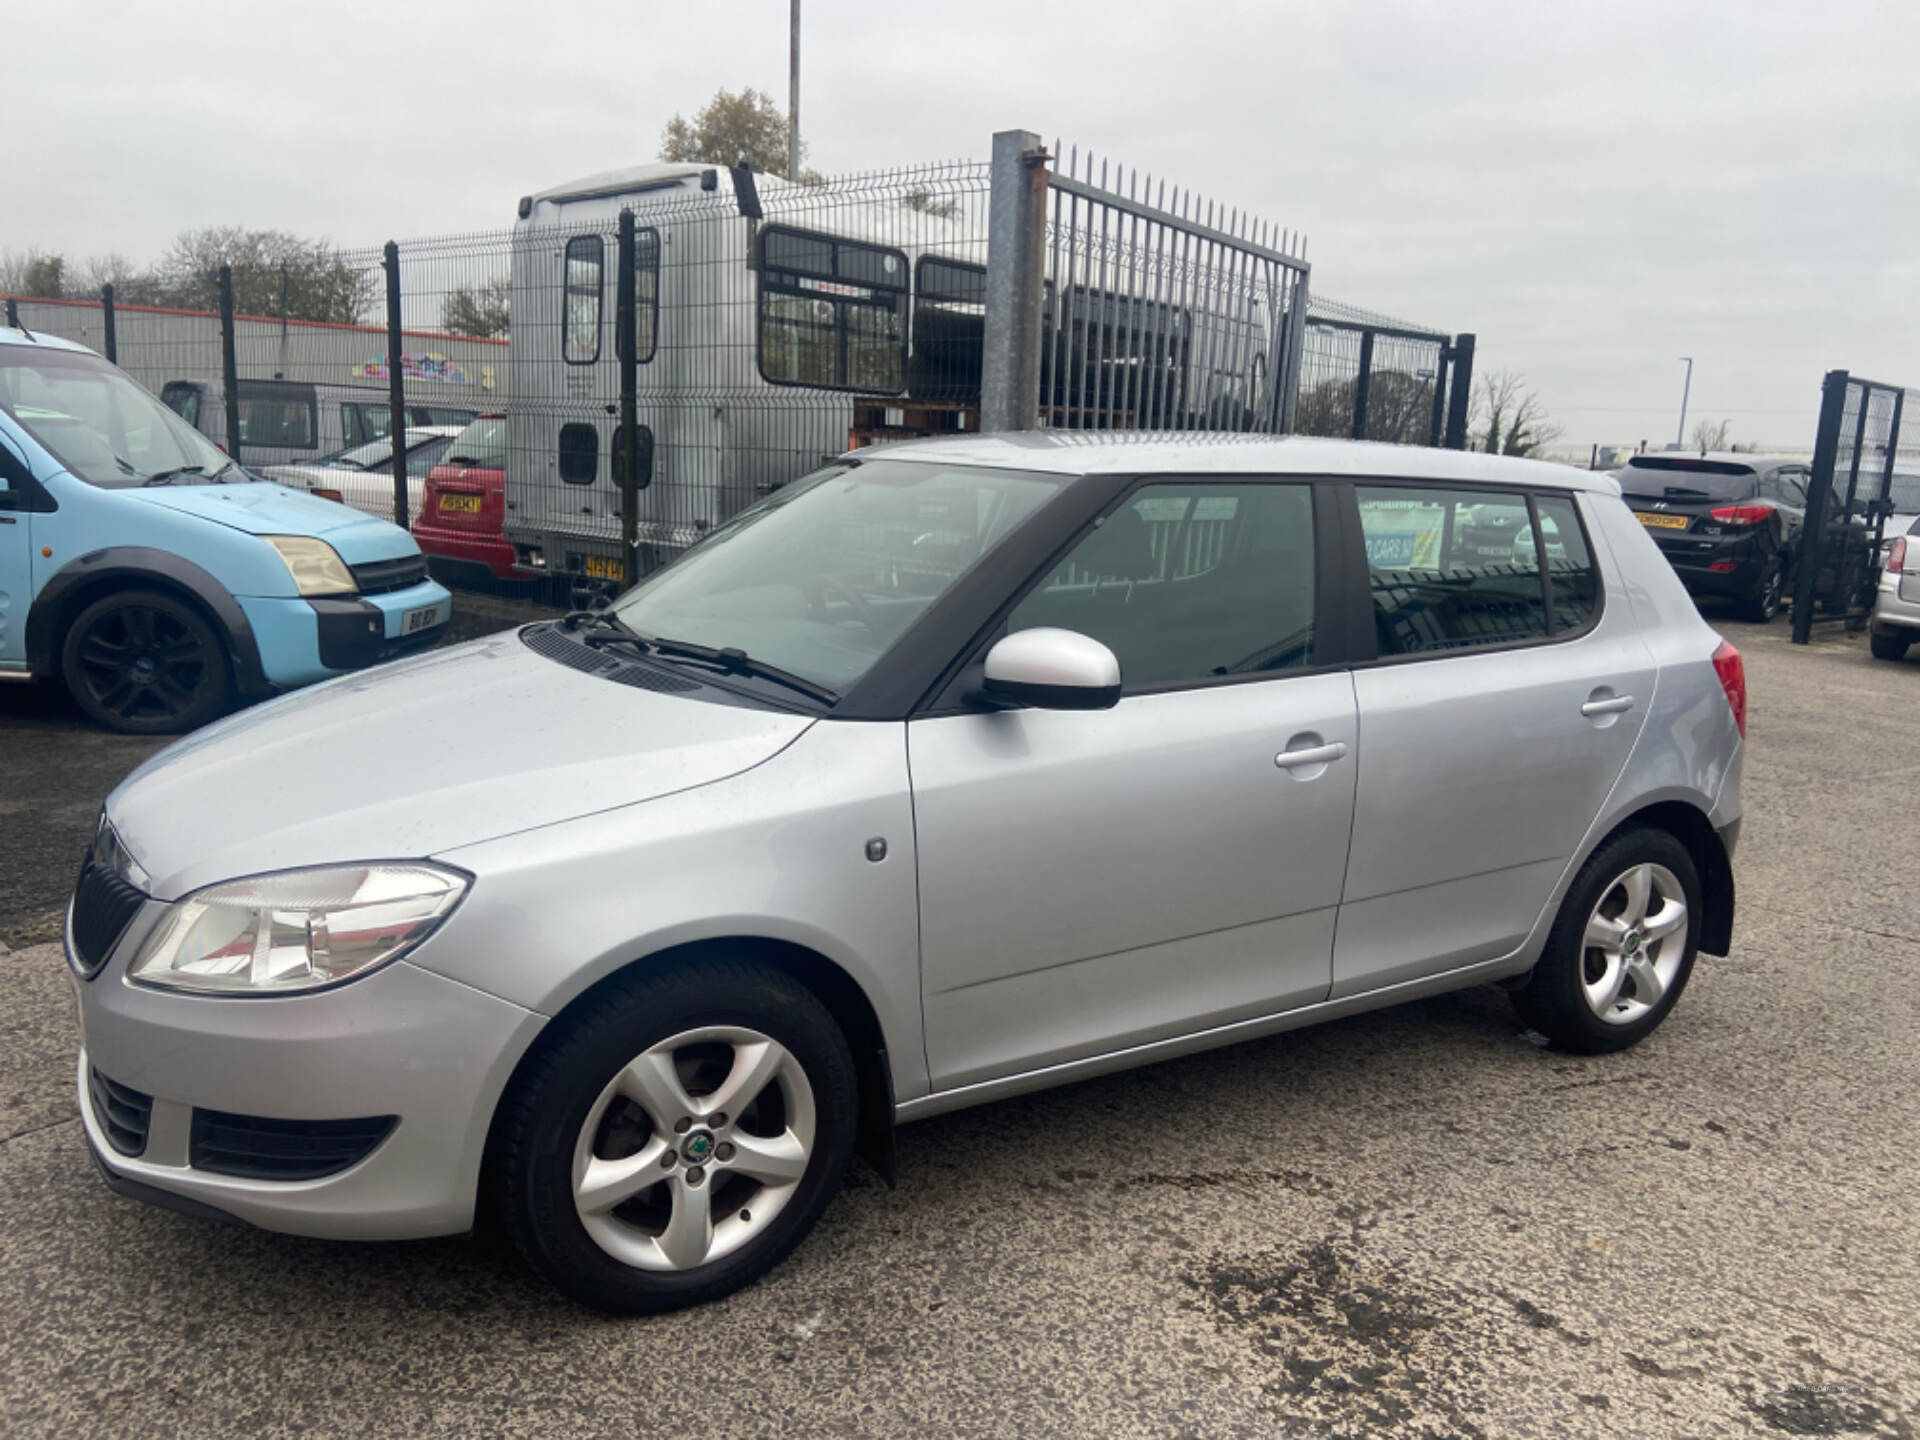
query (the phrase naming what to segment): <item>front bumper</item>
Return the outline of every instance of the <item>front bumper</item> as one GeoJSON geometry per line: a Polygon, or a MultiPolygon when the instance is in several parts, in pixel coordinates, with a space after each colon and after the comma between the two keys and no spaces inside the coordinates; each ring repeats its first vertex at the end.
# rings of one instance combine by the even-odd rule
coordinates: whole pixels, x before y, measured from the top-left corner
{"type": "MultiPolygon", "coordinates": [[[[268,1229],[323,1238],[386,1240],[456,1233],[471,1227],[487,1126],[513,1068],[545,1018],[402,961],[332,990],[301,996],[247,998],[182,995],[131,985],[124,979],[128,941],[121,950],[92,982],[75,978],[82,1032],[78,1079],[80,1109],[89,1147],[117,1190],[195,1213],[215,1212],[268,1229]],[[248,1178],[195,1165],[195,1111],[287,1121],[333,1121],[366,1116],[398,1116],[398,1122],[370,1154],[340,1172],[309,1181],[248,1178]],[[152,1101],[138,1155],[121,1153],[96,1107],[88,1079],[93,1071],[152,1101]]],[[[136,919],[130,938],[148,928],[136,919]]]]}
{"type": "Polygon", "coordinates": [[[433,646],[441,640],[452,617],[452,597],[446,588],[429,578],[404,589],[370,595],[336,598],[238,597],[258,641],[263,673],[272,689],[285,689],[309,684],[433,646]]]}

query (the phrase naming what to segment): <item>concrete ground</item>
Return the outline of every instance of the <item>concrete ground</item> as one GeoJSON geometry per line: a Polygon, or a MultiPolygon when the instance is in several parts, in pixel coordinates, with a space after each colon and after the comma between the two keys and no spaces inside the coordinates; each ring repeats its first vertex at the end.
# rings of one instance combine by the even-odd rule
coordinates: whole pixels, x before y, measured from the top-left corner
{"type": "MultiPolygon", "coordinates": [[[[1920,1428],[1920,875],[1909,817],[1920,764],[1920,663],[1874,663],[1856,636],[1791,650],[1785,629],[1723,625],[1747,656],[1753,699],[1735,955],[1704,959],[1668,1025],[1633,1053],[1585,1061],[1530,1045],[1498,991],[1477,990],[914,1125],[902,1131],[898,1190],[860,1171],[813,1237],[768,1281],[720,1305],[655,1320],[613,1321],[575,1309],[539,1287],[494,1238],[354,1248],[207,1224],[118,1200],[94,1176],[75,1117],[72,1002],[58,947],[35,944],[0,956],[9,996],[0,1027],[0,1412],[7,1435],[908,1436],[1913,1436],[1920,1428]]],[[[92,793],[131,749],[107,747],[63,773],[92,793]]],[[[28,908],[57,910],[75,855],[28,908]]],[[[24,723],[0,716],[9,764],[24,723]]]]}

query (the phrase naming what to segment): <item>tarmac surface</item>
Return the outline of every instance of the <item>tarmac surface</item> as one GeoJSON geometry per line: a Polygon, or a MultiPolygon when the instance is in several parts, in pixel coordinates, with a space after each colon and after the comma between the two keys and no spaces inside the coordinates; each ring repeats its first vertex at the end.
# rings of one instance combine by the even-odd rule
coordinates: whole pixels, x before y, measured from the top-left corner
{"type": "Polygon", "coordinates": [[[1881,664],[1839,631],[1794,651],[1783,620],[1766,629],[1717,621],[1746,655],[1752,698],[1735,954],[1702,958],[1681,1005],[1650,1041],[1619,1057],[1580,1060],[1530,1044],[1498,990],[1479,989],[905,1127],[897,1190],[858,1169],[812,1239],[761,1285],[712,1307],[651,1320],[613,1321],[576,1309],[533,1282],[496,1237],[366,1247],[306,1241],[184,1218],[113,1197],[94,1174],[75,1113],[73,996],[57,945],[28,944],[59,911],[101,797],[150,746],[106,737],[53,708],[0,707],[0,933],[9,999],[0,1021],[0,1422],[7,1436],[1290,1436],[1915,1436],[1920,1424],[1920,871],[1911,819],[1920,769],[1920,662],[1881,664]]]}

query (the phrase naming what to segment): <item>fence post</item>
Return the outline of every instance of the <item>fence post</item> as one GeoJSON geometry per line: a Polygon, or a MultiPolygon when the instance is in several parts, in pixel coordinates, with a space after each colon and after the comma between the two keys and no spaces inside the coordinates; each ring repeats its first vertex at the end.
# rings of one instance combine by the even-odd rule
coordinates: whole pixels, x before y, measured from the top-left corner
{"type": "Polygon", "coordinates": [[[1310,270],[1304,267],[1296,273],[1288,308],[1286,346],[1286,375],[1283,385],[1282,409],[1278,434],[1291,434],[1295,431],[1298,404],[1303,377],[1304,337],[1310,322],[1310,270]]]}
{"type": "Polygon", "coordinates": [[[217,276],[221,332],[222,370],[226,436],[228,454],[236,464],[243,464],[237,370],[234,301],[231,265],[221,264],[217,276]]]}
{"type": "Polygon", "coordinates": [[[1444,434],[1447,380],[1453,352],[1451,342],[1442,340],[1437,347],[1428,443],[1429,448],[1440,448],[1444,434]]]}
{"type": "Polygon", "coordinates": [[[19,329],[17,302],[13,296],[7,296],[5,303],[6,326],[11,329],[19,329]]]}
{"type": "Polygon", "coordinates": [[[1042,317],[1046,196],[1049,176],[1043,143],[1036,133],[1014,130],[994,134],[990,182],[988,261],[985,300],[981,425],[983,432],[1029,430],[1037,428],[1042,317]]]}
{"type": "Polygon", "coordinates": [[[1810,479],[1792,607],[1792,643],[1802,645],[1809,643],[1815,608],[1819,570],[1825,551],[1827,513],[1850,379],[1847,370],[1829,371],[1823,381],[1823,394],[1810,479]]]}
{"type": "Polygon", "coordinates": [[[103,315],[104,347],[105,358],[111,363],[117,363],[117,338],[115,300],[115,286],[110,282],[103,285],[101,293],[103,315]]]}
{"type": "Polygon", "coordinates": [[[398,246],[390,240],[384,248],[390,411],[389,430],[392,443],[392,468],[394,487],[394,523],[403,529],[409,528],[409,506],[406,451],[407,412],[405,403],[401,287],[398,246]]]}
{"type": "Polygon", "coordinates": [[[638,505],[637,358],[635,317],[636,301],[636,232],[633,211],[623,208],[619,215],[617,253],[616,351],[619,367],[619,439],[614,452],[620,459],[620,472],[615,478],[620,488],[624,586],[632,586],[638,579],[637,548],[638,505]]]}
{"type": "Polygon", "coordinates": [[[1354,399],[1351,438],[1357,440],[1365,440],[1367,412],[1370,395],[1370,379],[1375,333],[1371,328],[1362,330],[1354,399]]]}
{"type": "Polygon", "coordinates": [[[1455,337],[1452,362],[1451,392],[1444,445],[1449,449],[1464,450],[1467,444],[1468,413],[1470,408],[1473,361],[1476,337],[1473,333],[1463,333],[1455,337]]]}

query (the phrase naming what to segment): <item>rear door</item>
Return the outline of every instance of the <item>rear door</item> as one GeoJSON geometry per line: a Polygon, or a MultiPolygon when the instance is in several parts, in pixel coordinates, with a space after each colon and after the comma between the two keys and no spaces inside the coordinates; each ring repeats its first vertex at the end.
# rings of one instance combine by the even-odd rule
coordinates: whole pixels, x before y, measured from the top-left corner
{"type": "Polygon", "coordinates": [[[1314,553],[1315,486],[1232,479],[1148,484],[1134,491],[1011,611],[1007,629],[1058,626],[1096,637],[1116,652],[1127,691],[1114,709],[1090,712],[1024,710],[927,716],[908,725],[920,883],[925,1036],[934,1087],[952,1088],[1320,1001],[1327,991],[1357,762],[1352,681],[1344,669],[1321,665],[1324,589],[1314,553]]]}
{"type": "Polygon", "coordinates": [[[1354,487],[1370,595],[1379,659],[1354,671],[1362,751],[1353,832],[1334,958],[1332,995],[1337,998],[1498,957],[1521,943],[1626,763],[1651,700],[1656,670],[1623,594],[1606,588],[1573,494],[1384,482],[1354,487]],[[1492,535],[1511,536],[1504,554],[1490,553],[1492,535]]]}

